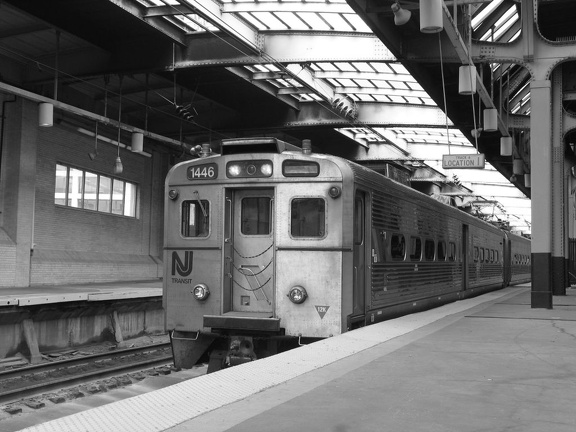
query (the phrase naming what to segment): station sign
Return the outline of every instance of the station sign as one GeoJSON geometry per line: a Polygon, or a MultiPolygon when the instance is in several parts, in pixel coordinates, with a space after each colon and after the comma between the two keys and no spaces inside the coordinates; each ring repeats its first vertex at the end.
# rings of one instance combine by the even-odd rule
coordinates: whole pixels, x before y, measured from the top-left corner
{"type": "Polygon", "coordinates": [[[442,162],[442,168],[447,169],[483,169],[485,166],[485,154],[461,154],[459,155],[443,155],[442,162]]]}

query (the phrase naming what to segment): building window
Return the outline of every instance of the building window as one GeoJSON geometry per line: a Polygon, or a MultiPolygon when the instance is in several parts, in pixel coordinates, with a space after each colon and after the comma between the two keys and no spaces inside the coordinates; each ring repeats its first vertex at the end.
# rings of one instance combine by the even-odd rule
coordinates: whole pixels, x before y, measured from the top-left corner
{"type": "Polygon", "coordinates": [[[56,170],[54,203],[58,205],[131,217],[136,217],[137,193],[137,185],[126,181],[63,165],[57,163],[56,170]]]}

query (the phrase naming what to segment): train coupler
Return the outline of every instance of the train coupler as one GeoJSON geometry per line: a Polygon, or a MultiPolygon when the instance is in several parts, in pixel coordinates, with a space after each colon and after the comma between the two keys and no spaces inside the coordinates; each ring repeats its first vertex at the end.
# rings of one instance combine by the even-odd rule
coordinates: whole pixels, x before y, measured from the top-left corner
{"type": "Polygon", "coordinates": [[[208,373],[214,372],[221,369],[234,366],[252,361],[257,359],[254,349],[252,337],[244,336],[232,336],[228,338],[228,348],[214,349],[211,353],[208,368],[208,373]]]}

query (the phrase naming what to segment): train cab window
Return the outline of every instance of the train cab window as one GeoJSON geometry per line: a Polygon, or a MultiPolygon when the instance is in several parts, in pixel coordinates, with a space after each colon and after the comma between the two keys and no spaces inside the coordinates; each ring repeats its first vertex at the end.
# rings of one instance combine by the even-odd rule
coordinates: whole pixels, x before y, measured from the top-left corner
{"type": "Polygon", "coordinates": [[[456,261],[456,244],[453,242],[449,242],[448,253],[448,260],[451,261],[456,261]]]}
{"type": "Polygon", "coordinates": [[[434,240],[428,239],[425,240],[424,251],[425,260],[430,261],[434,260],[435,252],[435,244],[434,240]]]}
{"type": "Polygon", "coordinates": [[[391,238],[391,243],[390,241],[391,248],[390,252],[391,254],[391,258],[395,260],[404,260],[405,256],[405,240],[403,234],[393,234],[391,238]]]}
{"type": "Polygon", "coordinates": [[[410,259],[413,260],[418,261],[421,259],[422,255],[422,248],[421,239],[417,237],[411,237],[410,242],[410,259]]]}
{"type": "Polygon", "coordinates": [[[326,207],[325,200],[321,198],[298,198],[291,201],[291,235],[294,237],[324,237],[325,233],[325,219],[326,207]]]}
{"type": "Polygon", "coordinates": [[[209,202],[206,200],[189,200],[182,202],[181,233],[183,237],[207,237],[209,233],[209,219],[210,211],[209,202]]]}
{"type": "Polygon", "coordinates": [[[442,240],[437,243],[437,259],[440,261],[444,261],[446,258],[446,242],[442,240]]]}
{"type": "Polygon", "coordinates": [[[241,233],[245,235],[268,235],[271,231],[271,197],[247,197],[242,199],[241,210],[241,233]]]}

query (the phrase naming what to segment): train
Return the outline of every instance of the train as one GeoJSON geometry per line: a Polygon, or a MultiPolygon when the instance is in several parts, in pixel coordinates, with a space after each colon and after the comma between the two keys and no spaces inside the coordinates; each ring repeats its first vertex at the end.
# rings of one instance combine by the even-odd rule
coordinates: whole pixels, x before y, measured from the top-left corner
{"type": "Polygon", "coordinates": [[[165,194],[163,302],[166,329],[170,336],[175,368],[190,368],[204,359],[208,364],[208,373],[247,362],[388,319],[423,310],[511,285],[531,281],[530,240],[503,230],[461,210],[443,203],[366,167],[340,157],[313,152],[310,140],[303,140],[301,147],[273,138],[222,139],[221,154],[213,154],[208,145],[203,145],[199,158],[174,165],[166,177],[165,194]]]}

